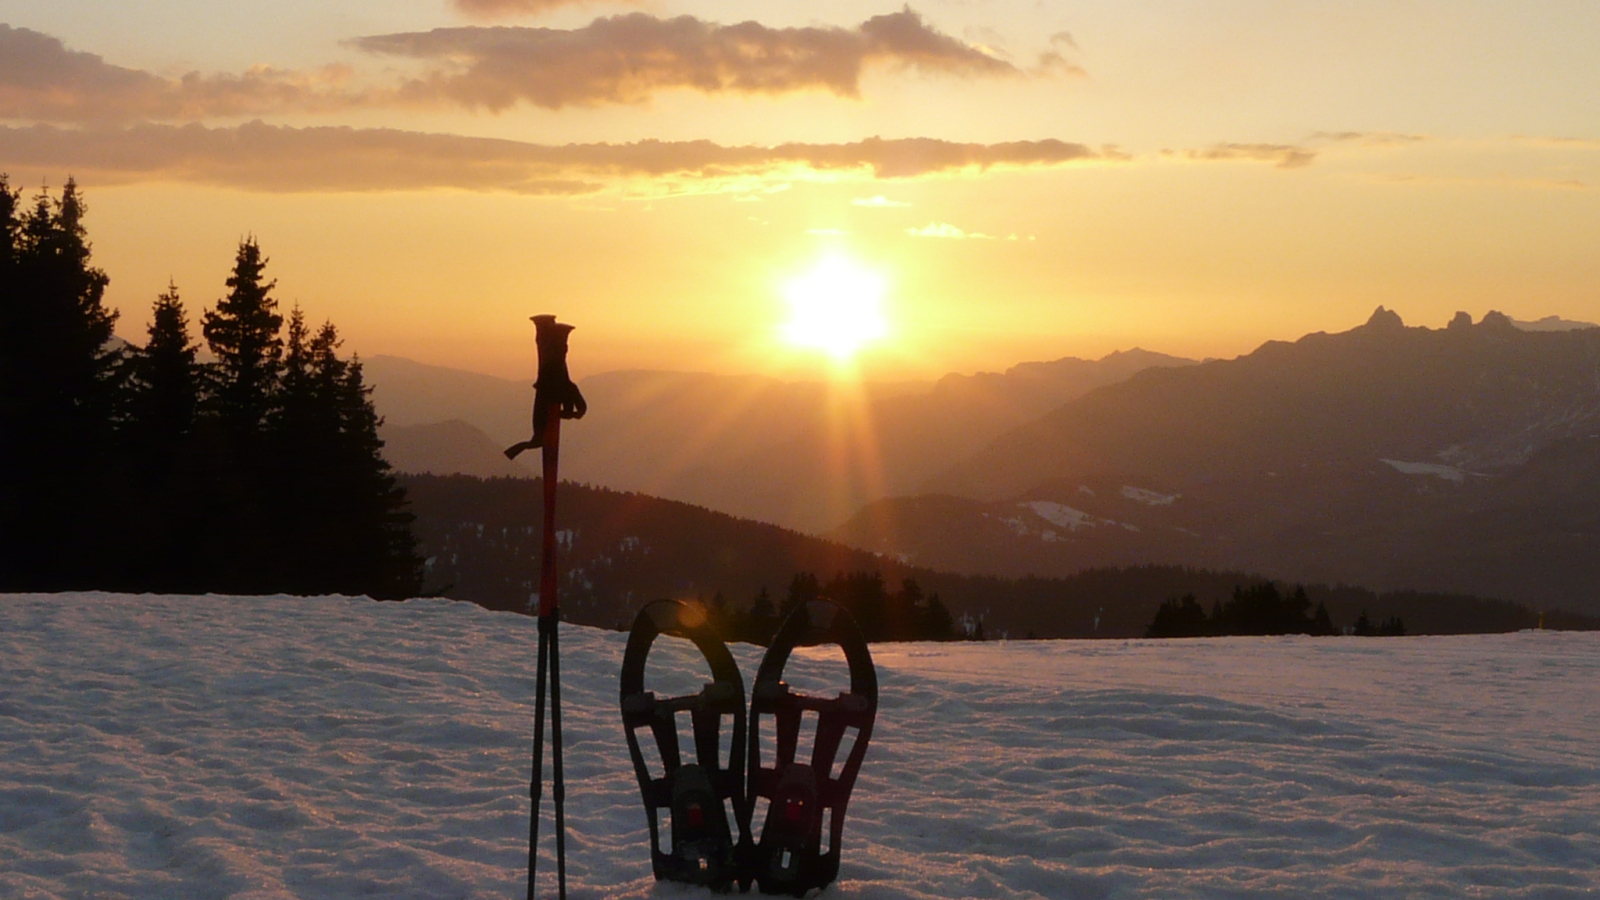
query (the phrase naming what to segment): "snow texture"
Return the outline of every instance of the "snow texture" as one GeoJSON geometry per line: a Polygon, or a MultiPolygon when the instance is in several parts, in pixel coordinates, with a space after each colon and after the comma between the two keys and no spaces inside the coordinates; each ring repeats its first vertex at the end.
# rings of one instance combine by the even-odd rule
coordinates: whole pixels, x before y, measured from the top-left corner
{"type": "Polygon", "coordinates": [[[1017,505],[1031,510],[1040,518],[1055,525],[1074,531],[1086,527],[1095,527],[1100,520],[1089,514],[1069,506],[1051,501],[1028,501],[1017,505]]]}
{"type": "Polygon", "coordinates": [[[1165,494],[1152,490],[1130,486],[1122,486],[1121,495],[1127,499],[1150,506],[1168,506],[1181,497],[1181,494],[1165,494]]]}
{"type": "Polygon", "coordinates": [[[1384,458],[1379,460],[1403,474],[1432,476],[1457,483],[1463,483],[1468,473],[1457,467],[1442,464],[1421,462],[1408,462],[1384,458]]]}
{"type": "MultiPolygon", "coordinates": [[[[1373,639],[1241,638],[1206,640],[876,645],[883,690],[878,726],[848,814],[841,879],[823,895],[844,898],[1593,897],[1600,893],[1600,634],[1534,632],[1496,636],[1373,639]]],[[[0,898],[519,898],[525,877],[535,621],[440,599],[378,604],[364,599],[66,595],[0,595],[0,898]]],[[[650,879],[645,826],[615,707],[623,635],[569,626],[561,632],[572,898],[712,896],[650,879]]],[[[683,642],[666,639],[647,676],[656,690],[691,691],[705,676],[683,642]]],[[[814,691],[846,681],[838,651],[815,648],[794,658],[791,682],[814,691]]],[[[734,652],[749,679],[761,650],[739,645],[734,652]]],[[[541,878],[554,868],[545,842],[541,878]]]]}

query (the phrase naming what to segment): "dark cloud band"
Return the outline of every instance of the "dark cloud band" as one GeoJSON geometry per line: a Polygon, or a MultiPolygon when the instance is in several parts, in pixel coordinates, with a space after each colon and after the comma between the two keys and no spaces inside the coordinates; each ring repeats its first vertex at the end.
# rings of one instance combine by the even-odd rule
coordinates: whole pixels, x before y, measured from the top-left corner
{"type": "Polygon", "coordinates": [[[925,138],[868,140],[836,144],[791,143],[774,146],[726,146],[707,141],[548,145],[382,129],[279,127],[256,122],[232,128],[146,124],[127,128],[69,129],[46,125],[0,129],[0,167],[78,176],[81,180],[107,182],[180,181],[276,192],[341,192],[449,188],[541,194],[584,194],[634,182],[649,182],[667,190],[716,190],[750,178],[801,178],[840,174],[882,178],[904,178],[1006,167],[1045,167],[1126,159],[1116,151],[1054,140],[975,144],[925,138]]]}
{"type": "Polygon", "coordinates": [[[498,111],[521,101],[548,108],[640,102],[665,89],[687,89],[708,93],[777,94],[817,89],[848,97],[858,96],[863,69],[872,64],[898,65],[963,77],[1020,75],[1018,68],[929,26],[918,14],[908,9],[872,18],[853,29],[831,27],[771,28],[752,21],[725,26],[686,16],[664,19],[640,13],[598,19],[584,28],[470,27],[363,37],[350,43],[369,52],[427,60],[440,68],[405,84],[400,95],[421,102],[446,101],[498,111]]]}

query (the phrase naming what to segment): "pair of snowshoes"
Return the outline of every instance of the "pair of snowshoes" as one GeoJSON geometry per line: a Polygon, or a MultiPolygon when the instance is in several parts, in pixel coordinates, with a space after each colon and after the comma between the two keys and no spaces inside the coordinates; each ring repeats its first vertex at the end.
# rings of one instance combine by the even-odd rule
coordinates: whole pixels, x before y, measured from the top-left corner
{"type": "Polygon", "coordinates": [[[846,805],[866,752],[877,710],[877,677],[868,648],[856,623],[845,610],[827,601],[809,601],[793,612],[778,630],[758,670],[746,713],[743,679],[726,645],[710,630],[703,607],[665,599],[647,605],[634,620],[622,665],[620,699],[624,727],[649,825],[653,871],[657,879],[703,885],[719,891],[758,885],[762,893],[800,896],[837,878],[846,805]],[[695,694],[664,698],[644,689],[645,663],[656,637],[664,634],[691,640],[710,666],[713,680],[695,694]],[[795,647],[837,643],[843,650],[850,672],[850,688],[832,698],[796,692],[782,679],[785,666],[795,647]],[[642,731],[654,745],[662,772],[651,772],[643,752],[642,731]],[[693,752],[680,751],[679,717],[686,714],[693,752]]]}

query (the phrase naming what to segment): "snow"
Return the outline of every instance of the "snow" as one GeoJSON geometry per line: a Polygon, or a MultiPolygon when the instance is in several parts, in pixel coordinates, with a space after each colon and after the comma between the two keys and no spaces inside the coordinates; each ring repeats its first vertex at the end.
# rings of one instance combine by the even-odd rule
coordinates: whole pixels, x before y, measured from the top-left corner
{"type": "Polygon", "coordinates": [[[1384,458],[1379,460],[1403,474],[1432,476],[1457,483],[1462,483],[1468,473],[1457,467],[1442,464],[1421,462],[1408,462],[1384,458]]]}
{"type": "Polygon", "coordinates": [[[1050,501],[1028,501],[1017,505],[1031,510],[1039,517],[1052,524],[1074,531],[1084,527],[1095,527],[1099,521],[1090,514],[1063,504],[1050,501]]]}
{"type": "Polygon", "coordinates": [[[1129,486],[1122,486],[1120,493],[1124,498],[1150,506],[1168,506],[1181,497],[1181,494],[1164,494],[1152,490],[1129,486]]]}
{"type": "MultiPolygon", "coordinates": [[[[1371,639],[1241,638],[1206,640],[876,645],[883,694],[878,725],[847,819],[841,880],[822,895],[842,898],[1595,897],[1600,888],[1600,634],[1533,632],[1493,636],[1371,639]]],[[[535,621],[438,599],[383,604],[355,598],[232,598],[71,594],[0,596],[0,898],[519,898],[525,876],[535,621]]],[[[655,885],[649,873],[645,825],[618,723],[616,680],[625,635],[569,626],[562,631],[571,896],[710,898],[706,890],[655,885]]],[[[649,673],[657,689],[682,690],[700,679],[682,642],[666,640],[649,673]]],[[[837,651],[802,650],[791,664],[792,681],[813,690],[845,681],[837,651]]],[[[734,652],[749,679],[761,650],[740,645],[734,652]]]]}

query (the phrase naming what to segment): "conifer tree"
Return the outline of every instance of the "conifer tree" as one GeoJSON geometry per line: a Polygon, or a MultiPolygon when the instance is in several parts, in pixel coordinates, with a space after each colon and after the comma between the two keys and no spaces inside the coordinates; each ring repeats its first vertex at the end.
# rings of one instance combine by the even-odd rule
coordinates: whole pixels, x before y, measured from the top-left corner
{"type": "Polygon", "coordinates": [[[284,589],[304,593],[368,594],[385,599],[411,596],[420,588],[421,565],[409,527],[414,518],[406,509],[405,496],[381,453],[380,420],[372,404],[359,359],[342,360],[337,351],[342,342],[333,324],[325,323],[310,337],[298,308],[291,313],[280,399],[274,421],[275,467],[282,480],[277,493],[280,546],[284,547],[284,570],[290,580],[284,589]]]}
{"type": "Polygon", "coordinates": [[[30,210],[18,212],[17,196],[0,177],[0,382],[0,521],[0,580],[13,587],[56,589],[95,585],[114,565],[115,543],[96,507],[112,489],[114,456],[112,421],[119,389],[120,353],[109,347],[116,315],[102,304],[108,277],[91,263],[91,249],[82,223],[85,208],[75,182],[69,179],[58,200],[41,191],[30,210]]]}
{"type": "Polygon", "coordinates": [[[169,288],[154,301],[146,346],[132,352],[129,359],[130,381],[128,417],[140,450],[170,459],[193,426],[200,401],[200,374],[196,348],[189,336],[187,315],[175,284],[169,283],[169,288]]]}
{"type": "Polygon", "coordinates": [[[928,640],[946,641],[954,639],[954,622],[948,610],[936,592],[930,595],[927,607],[923,614],[923,636],[928,640]]]}
{"type": "Polygon", "coordinates": [[[205,525],[194,513],[202,502],[195,496],[193,438],[201,397],[201,373],[196,346],[190,339],[187,316],[175,284],[170,284],[154,303],[145,347],[130,349],[127,360],[128,380],[122,420],[126,502],[120,520],[124,527],[120,544],[127,550],[123,586],[131,589],[169,591],[201,590],[207,587],[193,576],[197,548],[204,539],[205,525]]]}
{"type": "Polygon", "coordinates": [[[774,635],[779,624],[778,616],[767,587],[762,585],[745,618],[744,638],[752,643],[767,645],[774,635]]]}
{"type": "Polygon", "coordinates": [[[218,302],[216,309],[204,312],[202,331],[215,357],[213,397],[215,412],[225,430],[239,436],[260,432],[269,417],[279,377],[283,346],[280,334],[283,322],[271,293],[277,282],[263,279],[267,259],[252,236],[239,243],[233,272],[225,282],[230,292],[218,302]]]}

